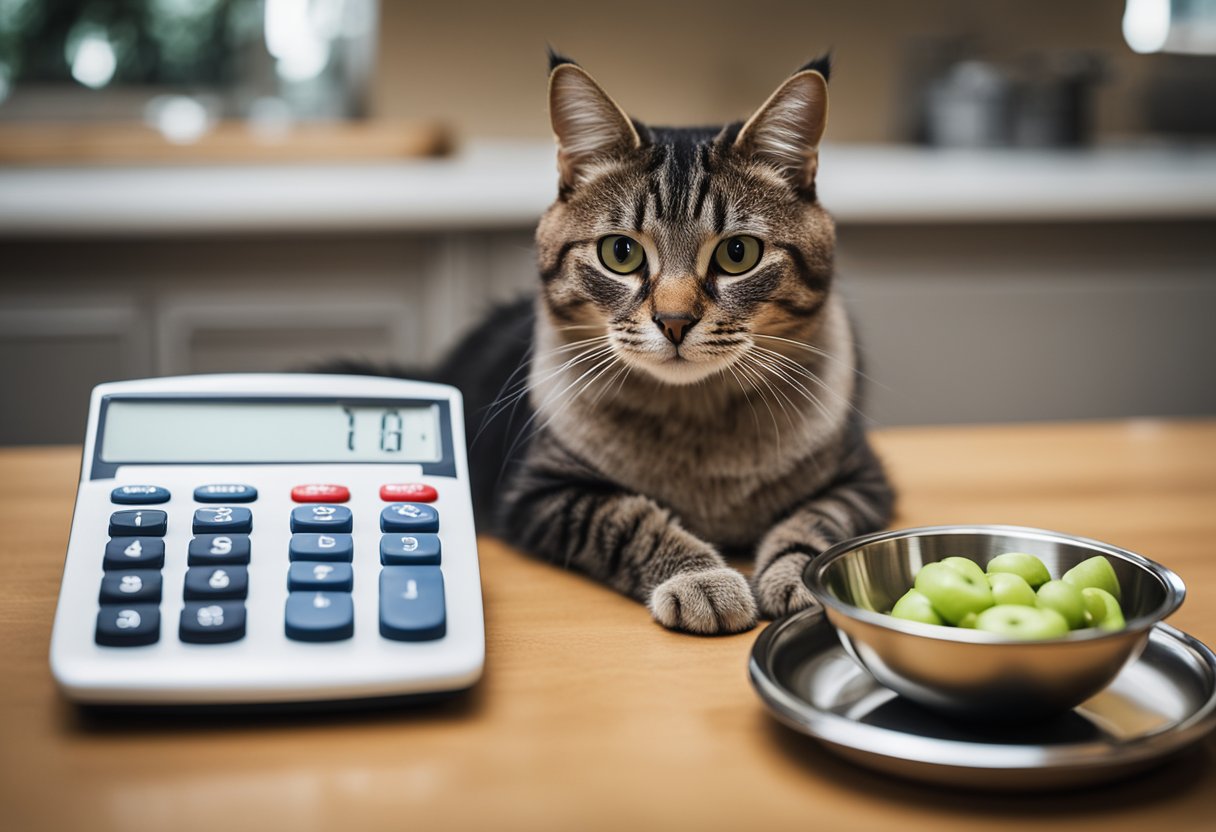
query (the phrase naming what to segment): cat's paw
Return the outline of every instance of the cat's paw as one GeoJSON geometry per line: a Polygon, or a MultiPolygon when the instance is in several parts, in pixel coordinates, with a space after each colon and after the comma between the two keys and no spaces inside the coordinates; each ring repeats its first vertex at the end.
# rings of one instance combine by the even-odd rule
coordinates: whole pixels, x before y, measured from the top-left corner
{"type": "Polygon", "coordinates": [[[811,559],[811,554],[795,552],[783,555],[762,571],[755,583],[755,594],[761,614],[766,618],[776,619],[817,604],[814,597],[806,587],[802,579],[802,573],[811,559]]]}
{"type": "Polygon", "coordinates": [[[704,635],[742,632],[753,627],[757,620],[756,604],[751,591],[744,577],[733,569],[722,567],[701,571],[679,573],[666,580],[652,591],[649,607],[655,619],[665,627],[704,635]]]}

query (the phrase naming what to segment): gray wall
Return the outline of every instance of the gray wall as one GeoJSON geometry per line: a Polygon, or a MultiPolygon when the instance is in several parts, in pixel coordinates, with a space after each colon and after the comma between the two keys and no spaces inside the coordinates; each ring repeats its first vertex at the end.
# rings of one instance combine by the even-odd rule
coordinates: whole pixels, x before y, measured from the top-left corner
{"type": "Polygon", "coordinates": [[[840,231],[839,273],[862,333],[872,379],[867,413],[879,424],[959,423],[1142,416],[1216,415],[1216,228],[1210,222],[992,226],[846,227],[840,231]]]}

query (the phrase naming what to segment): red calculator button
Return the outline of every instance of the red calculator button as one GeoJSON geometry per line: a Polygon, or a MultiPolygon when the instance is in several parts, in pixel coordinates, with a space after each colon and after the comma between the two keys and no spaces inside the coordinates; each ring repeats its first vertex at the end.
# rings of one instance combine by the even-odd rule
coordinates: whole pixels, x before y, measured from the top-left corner
{"type": "Polygon", "coordinates": [[[411,502],[434,502],[438,497],[438,491],[432,486],[420,483],[405,483],[401,484],[385,484],[380,487],[380,496],[383,501],[392,502],[406,501],[411,502]]]}
{"type": "Polygon", "coordinates": [[[350,497],[349,489],[345,486],[329,484],[310,484],[293,487],[291,494],[292,501],[306,503],[343,503],[349,501],[350,497]]]}

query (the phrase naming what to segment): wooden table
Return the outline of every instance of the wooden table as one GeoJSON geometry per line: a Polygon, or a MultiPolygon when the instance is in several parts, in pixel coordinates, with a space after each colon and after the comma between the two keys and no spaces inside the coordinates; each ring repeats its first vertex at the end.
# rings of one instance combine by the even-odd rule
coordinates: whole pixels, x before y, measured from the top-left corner
{"type": "MultiPolygon", "coordinates": [[[[948,792],[880,777],[837,760],[810,740],[775,725],[749,687],[744,666],[756,632],[725,638],[700,638],[664,632],[639,606],[576,575],[543,565],[492,539],[481,541],[488,642],[487,677],[469,696],[430,709],[274,716],[100,719],[79,714],[57,696],[46,664],[49,634],[78,472],[77,448],[0,450],[0,500],[6,525],[0,536],[0,670],[0,827],[7,829],[326,829],[812,829],[921,828],[939,830],[1024,827],[1183,830],[1209,823],[1216,808],[1216,737],[1132,783],[1074,794],[1019,798],[948,792]]],[[[1105,540],[1160,560],[1184,576],[1191,597],[1171,622],[1210,643],[1216,639],[1216,422],[1147,422],[888,430],[876,439],[902,491],[898,526],[948,522],[1007,522],[1054,528],[1105,540]]]]}

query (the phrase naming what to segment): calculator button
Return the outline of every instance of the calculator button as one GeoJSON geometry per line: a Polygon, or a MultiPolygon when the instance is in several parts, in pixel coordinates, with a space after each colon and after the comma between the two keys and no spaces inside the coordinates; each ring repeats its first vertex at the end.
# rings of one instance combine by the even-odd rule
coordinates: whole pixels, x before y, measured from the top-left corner
{"type": "Polygon", "coordinates": [[[353,570],[351,565],[346,563],[314,562],[293,562],[289,567],[288,590],[325,590],[349,592],[353,589],[353,570]]]}
{"type": "Polygon", "coordinates": [[[137,510],[123,510],[114,512],[110,517],[109,532],[111,536],[127,535],[138,536],[164,536],[167,529],[167,513],[162,510],[141,509],[137,510]]]}
{"type": "Polygon", "coordinates": [[[438,491],[432,486],[420,483],[405,483],[401,484],[383,484],[380,489],[380,499],[387,502],[403,501],[418,502],[426,503],[438,500],[438,491]]]}
{"type": "Polygon", "coordinates": [[[303,503],[344,503],[350,500],[350,491],[346,486],[327,484],[298,485],[291,490],[291,497],[293,501],[303,503]]]}
{"type": "Polygon", "coordinates": [[[161,504],[169,501],[171,495],[169,491],[162,487],[151,485],[127,485],[114,488],[111,493],[111,501],[116,504],[139,505],[161,504]]]}
{"type": "Polygon", "coordinates": [[[181,614],[179,630],[179,637],[183,642],[199,644],[210,644],[236,641],[244,637],[246,632],[246,611],[243,603],[239,601],[193,601],[185,604],[181,614]]]}
{"type": "Polygon", "coordinates": [[[241,534],[223,535],[209,535],[197,535],[190,542],[188,548],[188,566],[243,565],[250,563],[251,551],[250,537],[241,534]]]}
{"type": "Polygon", "coordinates": [[[195,511],[193,521],[193,533],[214,532],[247,533],[252,532],[252,512],[246,507],[226,507],[200,508],[195,511]]]}
{"type": "Polygon", "coordinates": [[[350,594],[342,592],[307,591],[290,592],[286,605],[285,622],[286,636],[292,640],[315,642],[341,640],[353,637],[354,627],[353,602],[350,594]]]}
{"type": "Polygon", "coordinates": [[[162,538],[116,537],[106,543],[103,565],[104,570],[143,569],[159,570],[164,566],[165,546],[162,538]]]}
{"type": "Polygon", "coordinates": [[[439,535],[421,533],[414,535],[386,534],[382,536],[380,544],[380,562],[385,565],[438,565],[441,561],[441,545],[439,535]]]}
{"type": "Polygon", "coordinates": [[[414,641],[438,639],[446,634],[446,623],[443,574],[438,566],[387,566],[382,569],[380,576],[380,632],[383,637],[395,640],[414,641]]]}
{"type": "Polygon", "coordinates": [[[127,570],[108,572],[102,578],[99,600],[101,604],[124,604],[147,603],[157,604],[161,601],[162,583],[161,572],[154,570],[127,570]]]}
{"type": "Polygon", "coordinates": [[[383,508],[381,515],[381,532],[398,532],[431,533],[439,531],[439,519],[437,511],[432,506],[412,503],[396,503],[383,508]]]}
{"type": "Polygon", "coordinates": [[[324,505],[307,505],[294,508],[291,515],[291,532],[351,532],[353,527],[353,517],[350,509],[342,506],[324,505]]]}
{"type": "Polygon", "coordinates": [[[159,608],[156,604],[103,605],[98,614],[95,635],[95,640],[98,645],[121,647],[149,645],[158,641],[160,619],[159,608]]]}
{"type": "Polygon", "coordinates": [[[189,600],[207,600],[246,599],[248,591],[248,575],[246,567],[242,566],[226,565],[222,566],[192,567],[187,570],[184,585],[184,599],[189,600]]]}
{"type": "Polygon", "coordinates": [[[353,558],[353,540],[350,534],[295,533],[291,537],[289,545],[289,560],[294,561],[318,561],[351,562],[353,558]]]}
{"type": "Polygon", "coordinates": [[[210,484],[197,487],[194,491],[194,501],[208,503],[246,503],[255,501],[259,495],[256,488],[248,485],[240,484],[210,484]]]}

